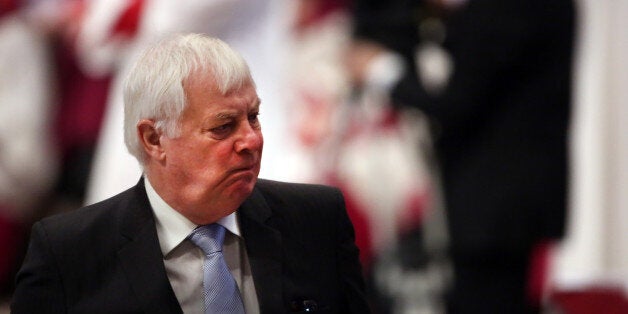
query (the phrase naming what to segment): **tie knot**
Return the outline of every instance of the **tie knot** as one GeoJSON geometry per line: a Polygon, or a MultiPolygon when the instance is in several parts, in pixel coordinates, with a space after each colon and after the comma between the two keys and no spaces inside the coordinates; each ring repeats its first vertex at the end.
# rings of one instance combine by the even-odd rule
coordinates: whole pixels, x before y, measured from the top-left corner
{"type": "Polygon", "coordinates": [[[225,232],[225,228],[219,224],[215,223],[214,224],[199,226],[191,233],[189,237],[191,241],[201,249],[207,256],[213,253],[222,251],[222,246],[224,238],[225,232]]]}

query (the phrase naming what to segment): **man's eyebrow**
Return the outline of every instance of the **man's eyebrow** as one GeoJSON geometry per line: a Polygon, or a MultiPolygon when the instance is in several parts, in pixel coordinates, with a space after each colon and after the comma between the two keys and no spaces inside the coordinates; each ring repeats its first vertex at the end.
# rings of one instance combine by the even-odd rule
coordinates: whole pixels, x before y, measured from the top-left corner
{"type": "Polygon", "coordinates": [[[261,105],[261,99],[258,97],[255,101],[253,105],[253,108],[259,110],[259,109],[261,105]]]}
{"type": "Polygon", "coordinates": [[[218,112],[215,117],[218,119],[223,120],[232,119],[236,117],[237,117],[237,112],[218,112]]]}
{"type": "MultiPolygon", "coordinates": [[[[234,111],[224,111],[216,114],[215,117],[216,119],[223,120],[233,119],[237,117],[238,113],[234,111]]],[[[252,109],[255,110],[259,110],[260,104],[261,106],[261,102],[260,98],[257,98],[253,103],[252,109]]]]}

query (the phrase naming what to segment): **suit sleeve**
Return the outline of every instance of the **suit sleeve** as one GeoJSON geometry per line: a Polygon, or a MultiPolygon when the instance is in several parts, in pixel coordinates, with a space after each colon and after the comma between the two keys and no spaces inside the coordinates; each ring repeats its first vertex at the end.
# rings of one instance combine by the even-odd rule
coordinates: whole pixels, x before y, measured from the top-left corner
{"type": "Polygon", "coordinates": [[[371,313],[364,293],[365,287],[361,265],[359,261],[359,250],[355,244],[355,240],[354,229],[346,211],[342,194],[338,191],[336,204],[338,205],[337,234],[338,244],[337,249],[338,271],[346,300],[347,308],[347,313],[371,313]]]}
{"type": "Polygon", "coordinates": [[[66,313],[63,289],[60,275],[52,254],[46,231],[41,223],[36,223],[33,227],[30,241],[27,253],[23,264],[16,277],[16,288],[12,299],[11,312],[15,314],[28,313],[66,313]]]}

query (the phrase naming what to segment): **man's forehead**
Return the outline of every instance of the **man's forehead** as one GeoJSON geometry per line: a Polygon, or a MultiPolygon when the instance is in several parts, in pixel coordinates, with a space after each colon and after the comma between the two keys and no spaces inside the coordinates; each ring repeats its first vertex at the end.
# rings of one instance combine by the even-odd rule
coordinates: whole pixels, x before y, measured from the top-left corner
{"type": "Polygon", "coordinates": [[[244,106],[247,110],[258,109],[261,104],[261,100],[256,94],[253,99],[253,97],[247,97],[247,96],[239,98],[237,102],[234,103],[236,106],[232,108],[230,106],[218,104],[218,110],[222,110],[220,109],[223,108],[226,110],[233,109],[237,109],[240,105],[244,105],[243,108],[244,106]]]}
{"type": "Polygon", "coordinates": [[[261,105],[261,101],[259,98],[255,98],[255,100],[251,102],[247,101],[246,112],[242,112],[241,107],[235,107],[227,106],[223,104],[214,104],[214,116],[221,118],[225,118],[234,117],[238,115],[243,113],[247,114],[252,111],[258,111],[261,105]]]}

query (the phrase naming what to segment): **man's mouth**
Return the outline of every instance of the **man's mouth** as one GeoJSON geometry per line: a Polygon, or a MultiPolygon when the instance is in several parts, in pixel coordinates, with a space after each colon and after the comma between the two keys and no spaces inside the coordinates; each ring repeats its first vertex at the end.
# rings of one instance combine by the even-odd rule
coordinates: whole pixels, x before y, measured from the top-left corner
{"type": "Polygon", "coordinates": [[[233,172],[238,172],[253,171],[258,167],[259,163],[251,163],[253,164],[249,164],[234,168],[233,172]]]}

